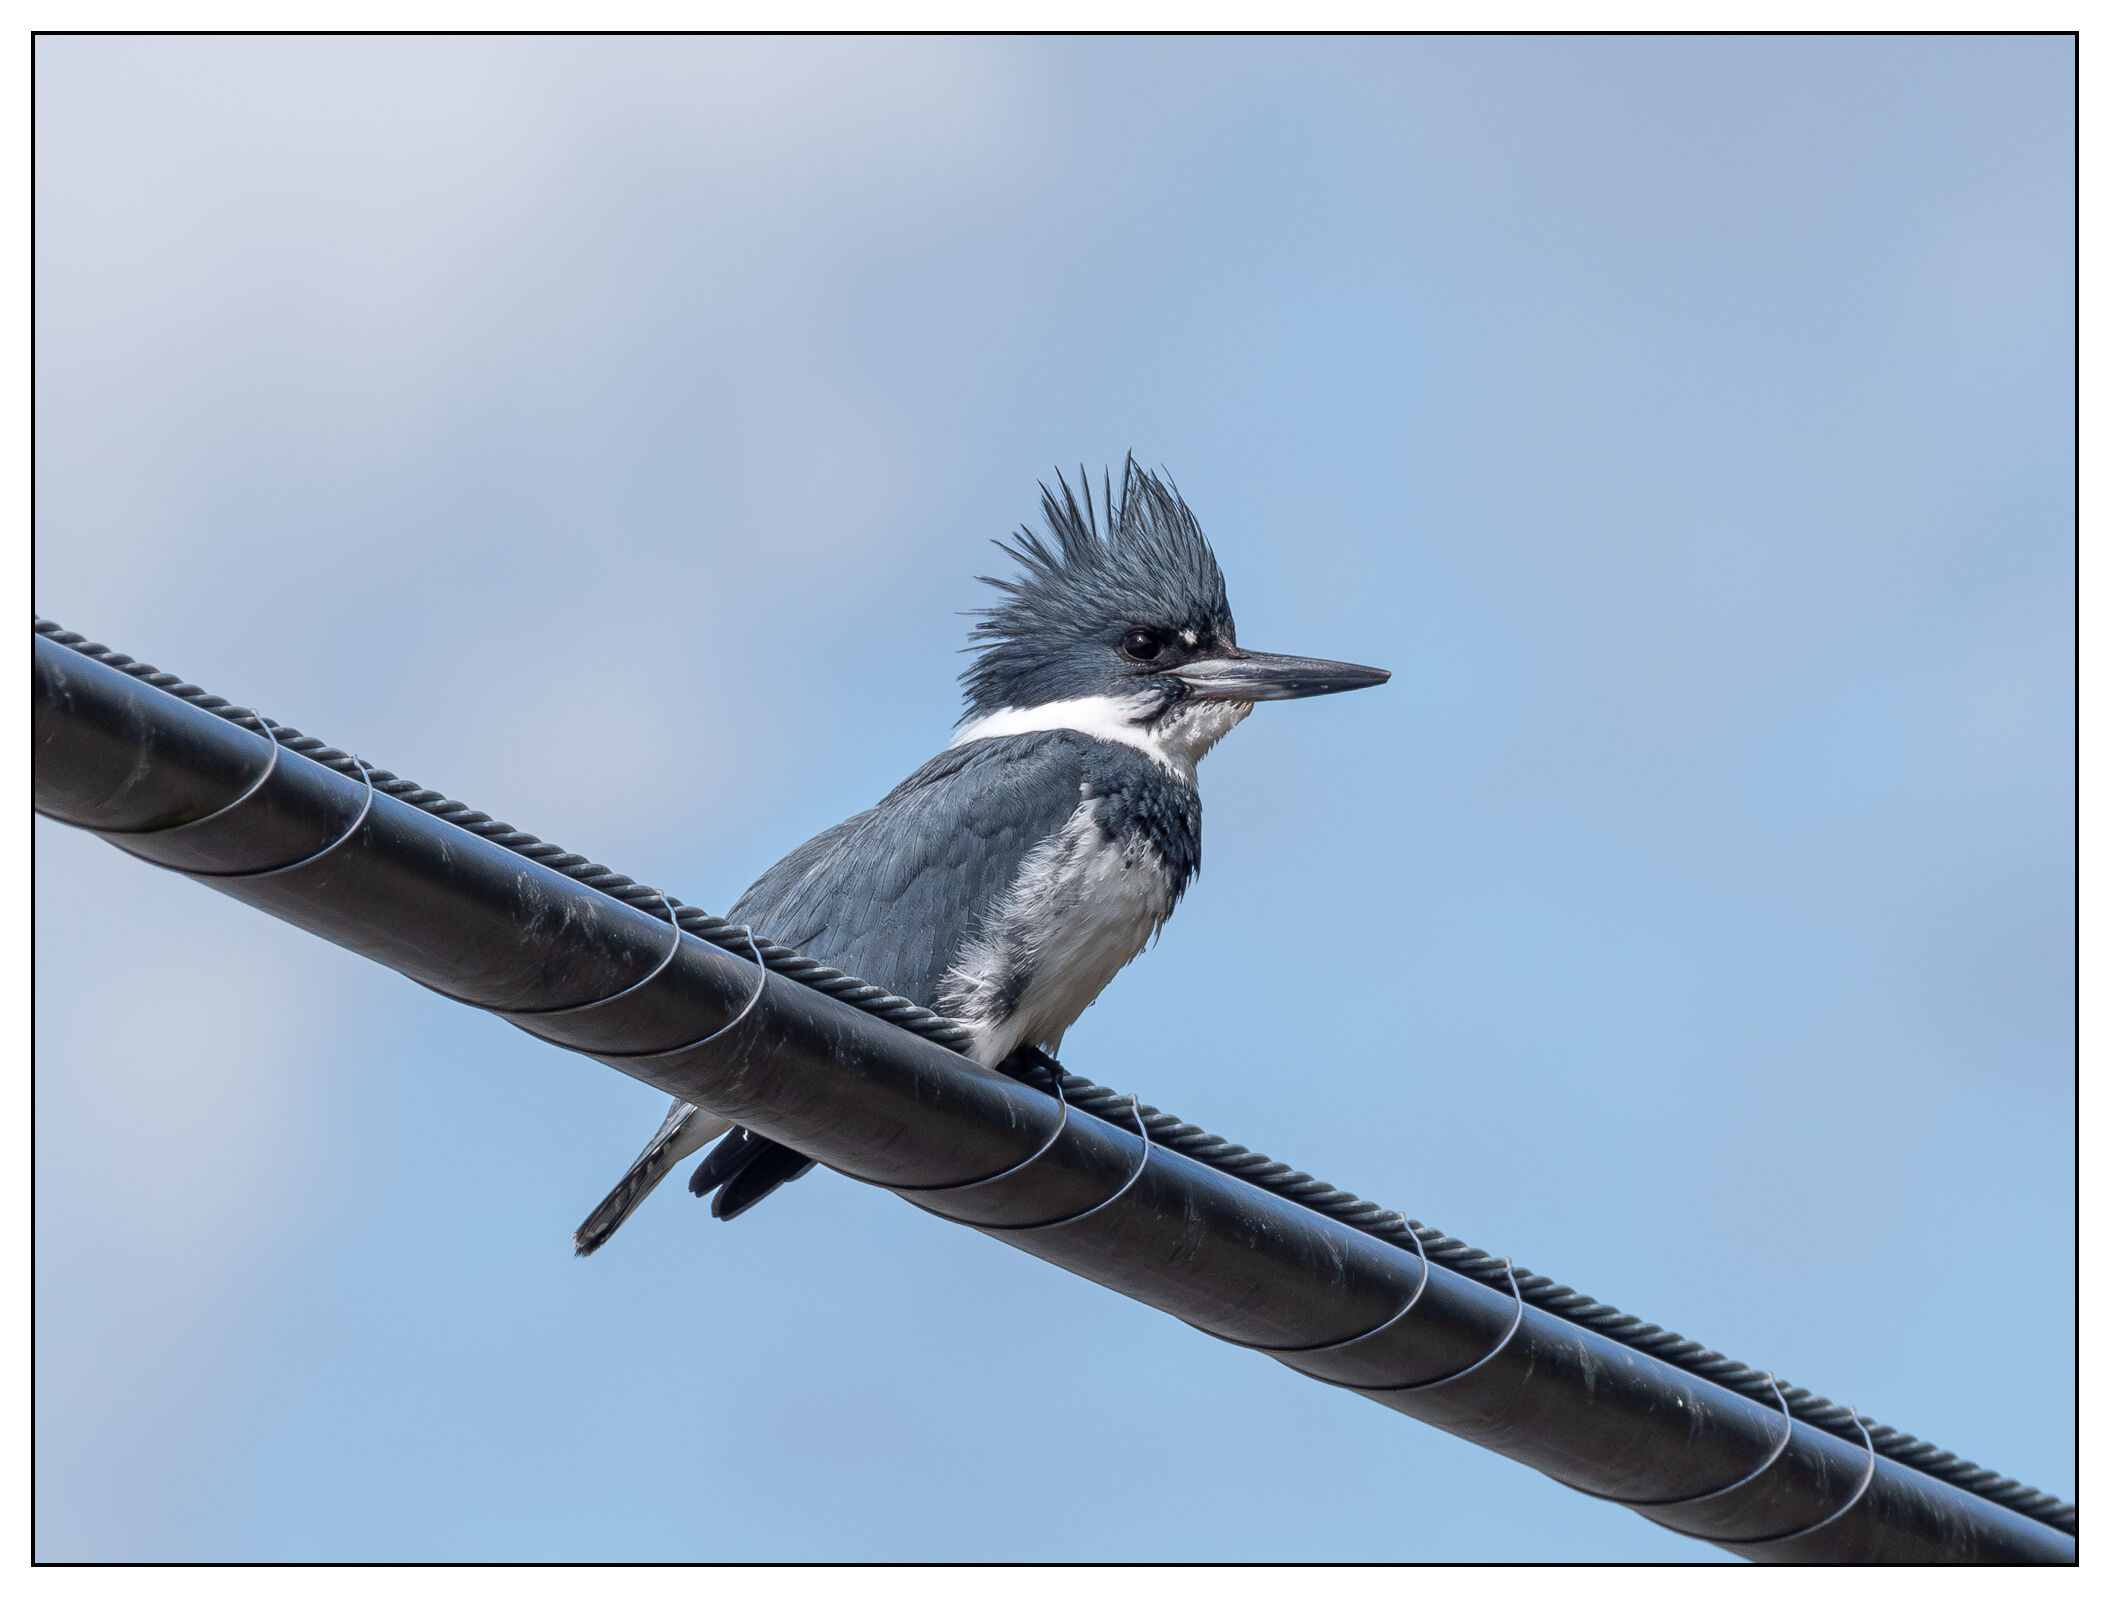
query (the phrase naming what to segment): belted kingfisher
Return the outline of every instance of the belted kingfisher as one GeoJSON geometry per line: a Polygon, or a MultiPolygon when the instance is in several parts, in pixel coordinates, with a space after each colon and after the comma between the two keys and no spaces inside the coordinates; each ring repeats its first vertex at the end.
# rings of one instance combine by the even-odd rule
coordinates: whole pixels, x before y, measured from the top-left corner
{"type": "MultiPolygon", "coordinates": [[[[993,1068],[1027,1047],[1053,1054],[1067,1029],[1163,926],[1200,864],[1199,760],[1260,701],[1333,693],[1385,683],[1387,670],[1240,649],[1218,564],[1190,509],[1172,485],[1129,459],[1117,505],[1108,473],[1098,508],[1085,477],[1081,504],[1064,479],[1041,493],[1047,536],[1025,529],[1003,548],[1024,570],[987,581],[1007,597],[979,615],[969,646],[979,654],[962,676],[968,704],[952,743],[879,802],[795,849],[750,887],[729,914],[759,934],[964,1023],[974,1035],[971,1058],[993,1068]]],[[[811,1167],[811,1159],[677,1099],[628,1172],[574,1234],[578,1254],[592,1254],[680,1160],[721,1136],[688,1185],[728,1221],[811,1167]]]]}

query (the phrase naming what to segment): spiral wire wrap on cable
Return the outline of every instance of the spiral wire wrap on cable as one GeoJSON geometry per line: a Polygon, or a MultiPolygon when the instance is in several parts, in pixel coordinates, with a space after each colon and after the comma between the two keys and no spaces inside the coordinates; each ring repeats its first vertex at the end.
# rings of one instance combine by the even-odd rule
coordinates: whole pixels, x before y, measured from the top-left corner
{"type": "MultiPolygon", "coordinates": [[[[971,1038],[962,1024],[692,906],[324,743],[40,618],[35,632],[343,774],[367,779],[375,789],[623,902],[659,916],[670,906],[680,928],[744,960],[759,957],[767,969],[962,1054],[971,1038]]],[[[1792,1417],[1892,1459],[2069,1534],[2077,1534],[2077,1508],[2072,1505],[1802,1388],[1775,1382],[1768,1374],[1521,1267],[1512,1276],[1521,1301],[1769,1406],[1784,1402],[1792,1417]]],[[[1072,1107],[1118,1126],[1142,1125],[1147,1139],[1506,1293],[1513,1273],[1508,1261],[1348,1192],[1106,1087],[1059,1068],[1061,1097],[1072,1107]]],[[[1020,1080],[1055,1093],[1054,1073],[1044,1066],[1020,1073],[1020,1080]]]]}

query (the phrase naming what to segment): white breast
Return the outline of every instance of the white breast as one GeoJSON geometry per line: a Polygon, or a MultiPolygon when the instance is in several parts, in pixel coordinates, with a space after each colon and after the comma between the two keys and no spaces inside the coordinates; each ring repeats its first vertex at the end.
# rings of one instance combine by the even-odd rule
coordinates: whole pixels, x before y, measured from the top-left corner
{"type": "Polygon", "coordinates": [[[940,1009],[969,1023],[978,1033],[974,1057],[983,1064],[997,1064],[1020,1044],[1032,1044],[1054,1053],[1066,1031],[1120,969],[1140,953],[1171,911],[1169,880],[1155,849],[1140,835],[1123,842],[1109,839],[1098,824],[1096,801],[1087,797],[1062,831],[1029,853],[1011,890],[941,984],[940,1009]],[[1017,977],[1022,970],[1029,974],[1020,993],[1017,977]]]}

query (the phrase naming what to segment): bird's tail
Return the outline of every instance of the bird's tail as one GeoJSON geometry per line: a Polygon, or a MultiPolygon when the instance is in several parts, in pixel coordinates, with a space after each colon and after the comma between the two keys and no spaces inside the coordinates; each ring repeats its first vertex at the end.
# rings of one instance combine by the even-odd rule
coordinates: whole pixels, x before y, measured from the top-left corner
{"type": "Polygon", "coordinates": [[[598,1250],[676,1165],[700,1147],[726,1132],[733,1124],[676,1099],[661,1126],[615,1186],[577,1229],[573,1238],[576,1254],[582,1258],[598,1250]]]}
{"type": "Polygon", "coordinates": [[[766,1139],[746,1128],[741,1128],[705,1157],[691,1175],[689,1190],[700,1197],[715,1192],[711,1210],[714,1218],[730,1221],[746,1211],[775,1189],[804,1175],[816,1162],[790,1148],[766,1139]]]}

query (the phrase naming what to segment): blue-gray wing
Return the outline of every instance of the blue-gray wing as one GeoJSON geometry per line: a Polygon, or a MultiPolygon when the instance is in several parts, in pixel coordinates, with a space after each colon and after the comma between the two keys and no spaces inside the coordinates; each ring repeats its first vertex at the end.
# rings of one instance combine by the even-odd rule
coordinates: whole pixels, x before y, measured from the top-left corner
{"type": "Polygon", "coordinates": [[[762,935],[927,1007],[935,1004],[941,978],[992,907],[1011,886],[1028,851],[1069,822],[1082,799],[1093,742],[1076,733],[1056,731],[974,741],[935,757],[872,808],[809,840],[764,874],[730,911],[730,920],[749,923],[762,935]]]}

